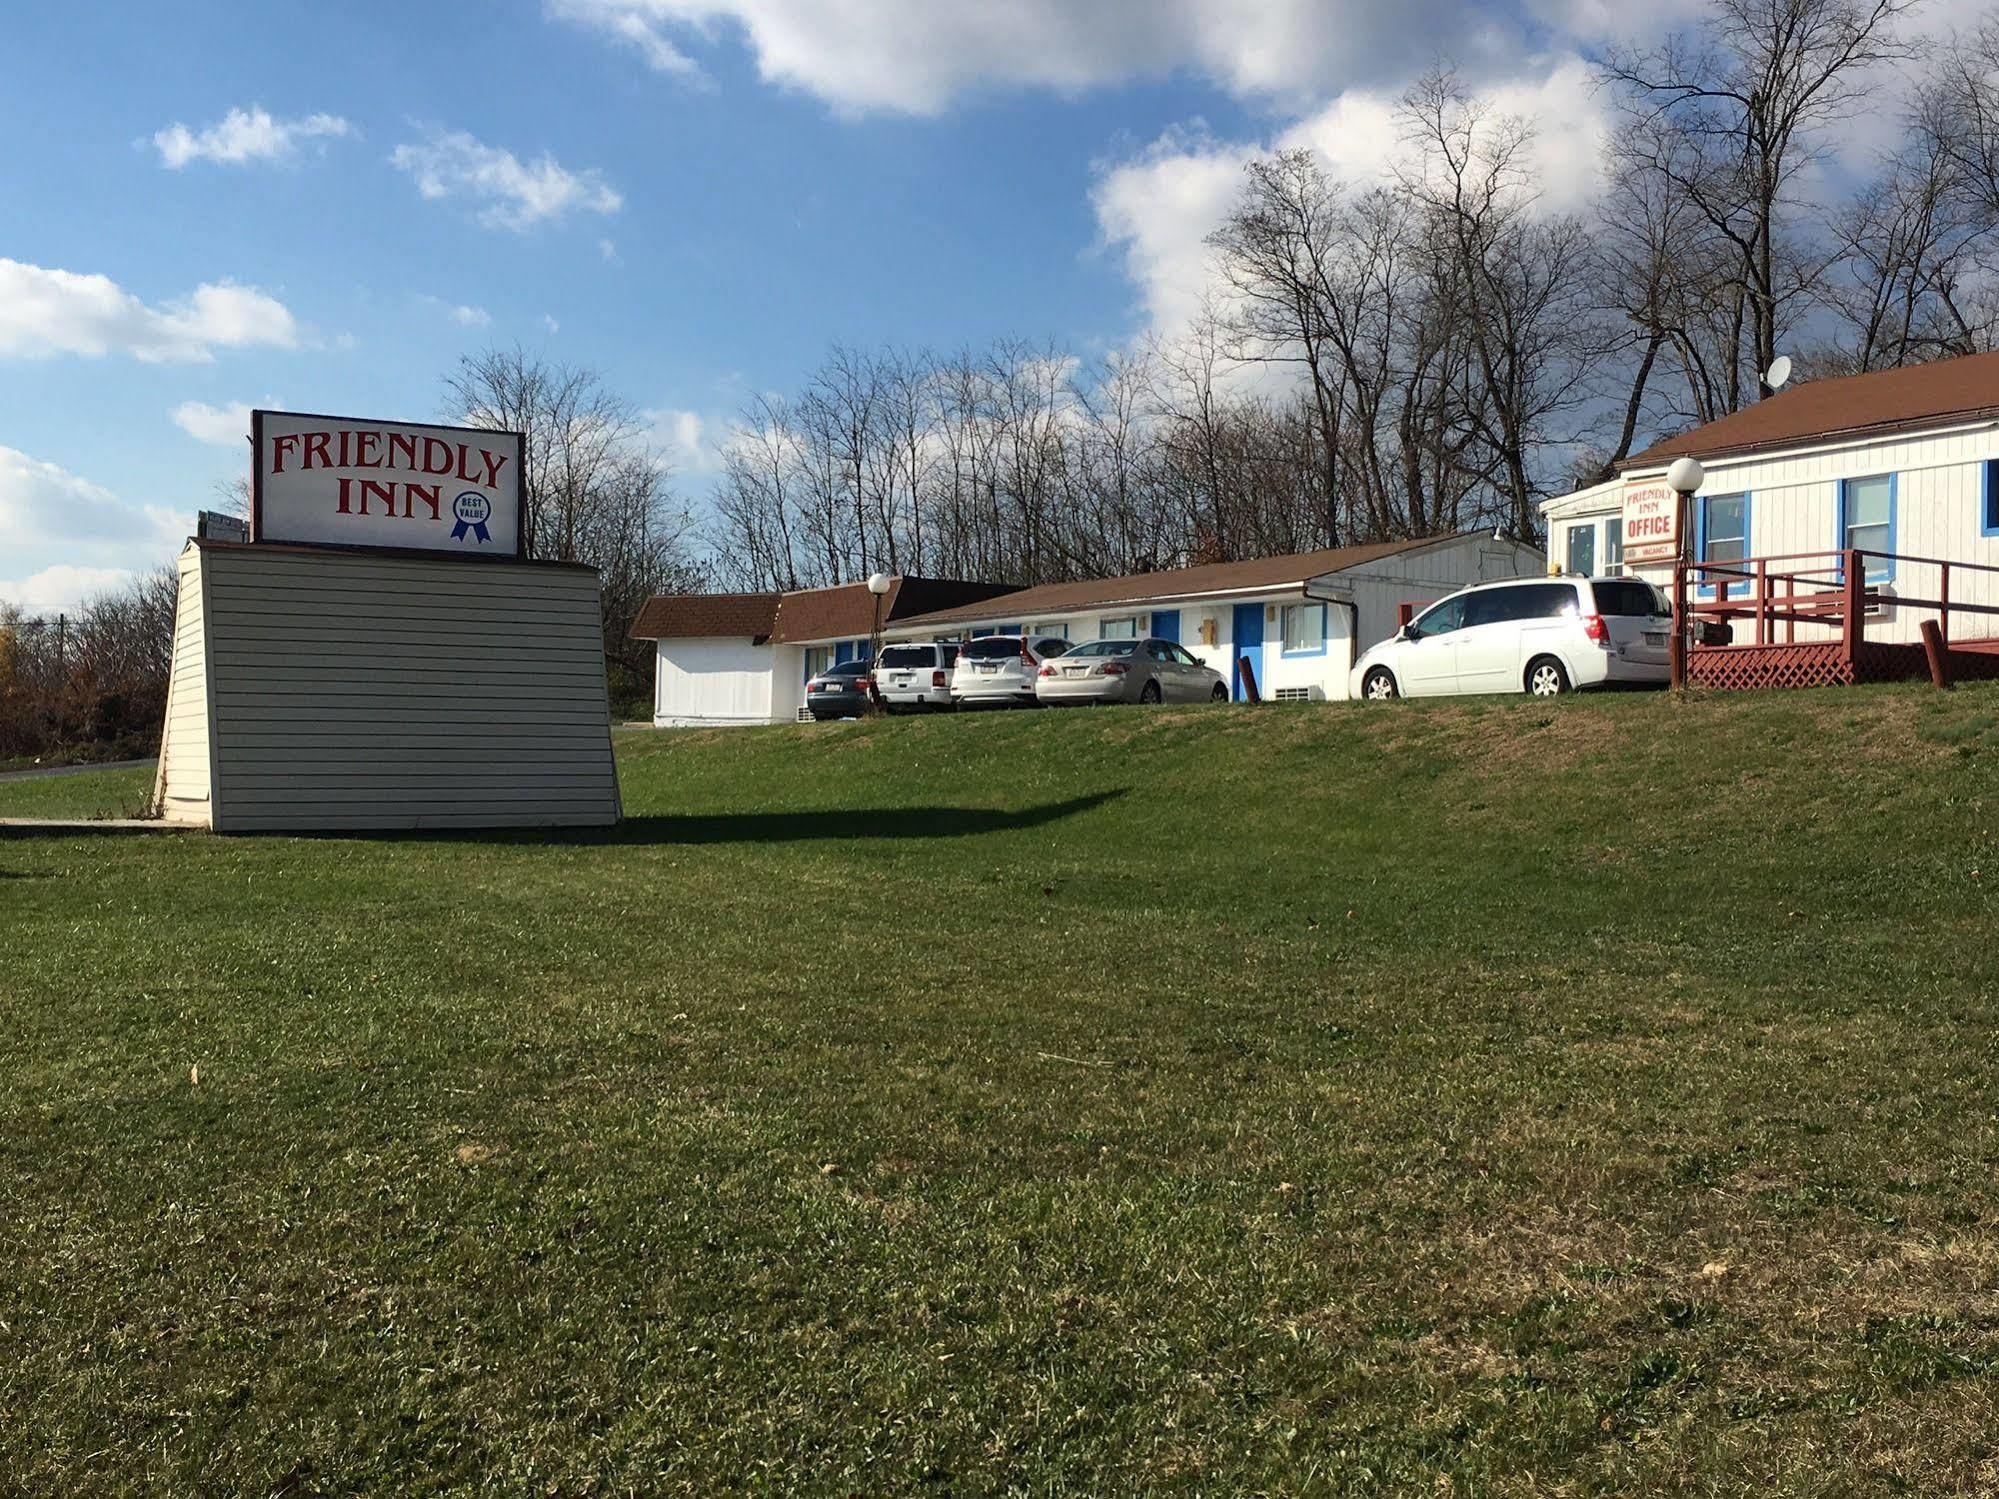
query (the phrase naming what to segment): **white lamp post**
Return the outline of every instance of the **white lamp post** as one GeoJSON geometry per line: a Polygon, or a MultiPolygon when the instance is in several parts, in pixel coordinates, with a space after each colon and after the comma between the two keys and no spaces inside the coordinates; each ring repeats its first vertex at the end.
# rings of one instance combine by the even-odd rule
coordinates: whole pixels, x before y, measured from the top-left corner
{"type": "Polygon", "coordinates": [[[872,596],[873,610],[873,622],[870,639],[869,702],[871,708],[880,705],[878,682],[879,660],[881,649],[881,612],[883,599],[890,590],[892,581],[889,575],[882,572],[874,572],[866,579],[866,587],[872,596]]]}
{"type": "Polygon", "coordinates": [[[1705,478],[1703,466],[1691,456],[1682,456],[1674,461],[1667,471],[1667,484],[1677,494],[1676,537],[1677,554],[1674,569],[1674,623],[1670,655],[1670,686],[1677,692],[1685,687],[1690,622],[1688,618],[1688,591],[1686,585],[1686,568],[1691,517],[1691,498],[1700,488],[1705,478]]]}

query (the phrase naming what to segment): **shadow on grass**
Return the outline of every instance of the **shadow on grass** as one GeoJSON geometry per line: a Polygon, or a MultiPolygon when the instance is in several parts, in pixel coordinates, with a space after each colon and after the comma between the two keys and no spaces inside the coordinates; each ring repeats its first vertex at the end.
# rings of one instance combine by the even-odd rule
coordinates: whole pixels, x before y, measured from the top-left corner
{"type": "MultiPolygon", "coordinates": [[[[657,844],[687,846],[733,843],[775,843],[862,838],[917,839],[956,838],[1038,827],[1097,808],[1126,794],[1119,788],[1014,810],[931,806],[698,814],[651,814],[628,817],[615,827],[469,830],[454,837],[486,842],[607,845],[657,844]]],[[[375,836],[436,839],[442,830],[410,830],[375,836]]]]}
{"type": "MultiPolygon", "coordinates": [[[[465,842],[560,846],[763,844],[859,838],[914,839],[956,838],[1038,827],[1108,804],[1126,793],[1122,787],[1016,810],[935,806],[833,809],[816,811],[638,815],[608,827],[337,829],[233,835],[239,837],[297,837],[384,841],[465,842]]],[[[70,823],[0,825],[0,836],[22,838],[146,832],[158,828],[187,831],[172,825],[70,823]]]]}

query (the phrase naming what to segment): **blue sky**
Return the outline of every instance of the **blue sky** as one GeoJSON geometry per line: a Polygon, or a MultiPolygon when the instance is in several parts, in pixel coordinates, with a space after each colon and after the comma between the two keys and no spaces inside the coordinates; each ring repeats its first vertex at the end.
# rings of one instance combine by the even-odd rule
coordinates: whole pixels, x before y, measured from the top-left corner
{"type": "Polygon", "coordinates": [[[1205,284],[1201,243],[1254,151],[1303,141],[1350,176],[1379,170],[1393,146],[1392,98],[1447,38],[1457,60],[1511,107],[1559,118],[1543,146],[1555,195],[1588,193],[1600,140],[1578,51],[1605,33],[1598,0],[1258,0],[846,0],[496,0],[487,4],[177,4],[12,7],[0,28],[8,82],[0,97],[0,517],[0,596],[46,610],[171,554],[193,511],[245,465],[233,418],[244,404],[419,419],[442,415],[441,377],[461,352],[513,341],[592,370],[649,413],[698,510],[728,418],[757,390],[792,390],[835,341],[949,348],[1014,333],[1089,355],[1182,322],[1205,284]]]}

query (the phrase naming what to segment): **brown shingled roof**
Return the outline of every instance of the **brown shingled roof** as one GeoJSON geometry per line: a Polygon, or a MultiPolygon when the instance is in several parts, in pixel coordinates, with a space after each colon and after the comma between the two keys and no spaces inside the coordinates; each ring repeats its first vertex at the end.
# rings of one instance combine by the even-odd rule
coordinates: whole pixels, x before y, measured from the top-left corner
{"type": "Polygon", "coordinates": [[[1705,458],[1758,451],[1816,440],[1889,432],[1999,413],[1999,352],[1942,360],[1930,364],[1808,382],[1777,393],[1739,411],[1652,446],[1619,465],[1623,470],[1660,465],[1683,455],[1705,458]]]}
{"type": "MultiPolygon", "coordinates": [[[[1068,612],[1105,606],[1295,586],[1305,580],[1456,538],[1432,537],[1181,568],[1128,576],[1041,585],[1010,594],[1002,601],[1007,621],[1057,618],[1068,612]]],[[[898,622],[926,625],[997,622],[993,607],[974,605],[941,609],[898,622]]]]}
{"type": "Polygon", "coordinates": [[[771,634],[781,595],[774,593],[727,593],[715,594],[654,596],[646,601],[628,633],[633,639],[650,639],[700,637],[747,637],[759,643],[771,634]]]}
{"type": "MultiPolygon", "coordinates": [[[[874,601],[864,582],[788,592],[660,595],[647,600],[629,631],[631,638],[742,637],[781,644],[868,636],[874,623],[874,601]]],[[[910,614],[998,597],[1015,591],[1015,585],[897,575],[882,601],[883,624],[910,614]]]]}
{"type": "MultiPolygon", "coordinates": [[[[874,600],[863,581],[783,594],[771,638],[779,644],[869,636],[874,624],[874,600]]],[[[882,601],[881,620],[884,625],[913,613],[988,600],[1017,591],[1013,585],[894,576],[882,601]]]]}

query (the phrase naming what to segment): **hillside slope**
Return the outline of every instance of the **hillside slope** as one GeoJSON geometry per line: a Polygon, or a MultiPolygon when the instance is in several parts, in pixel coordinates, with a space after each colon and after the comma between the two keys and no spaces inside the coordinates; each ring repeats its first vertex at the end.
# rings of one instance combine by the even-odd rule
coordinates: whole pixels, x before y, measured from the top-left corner
{"type": "MultiPolygon", "coordinates": [[[[1640,1489],[1976,1492],[1991,1486],[1999,1365],[1999,925],[1999,690],[1877,689],[1747,697],[1011,715],[630,737],[621,746],[627,825],[607,835],[281,839],[0,837],[0,1463],[24,1491],[441,1489],[852,1492],[904,1490],[1624,1493],[1640,1489]]],[[[117,802],[111,777],[63,795],[117,802]]]]}

